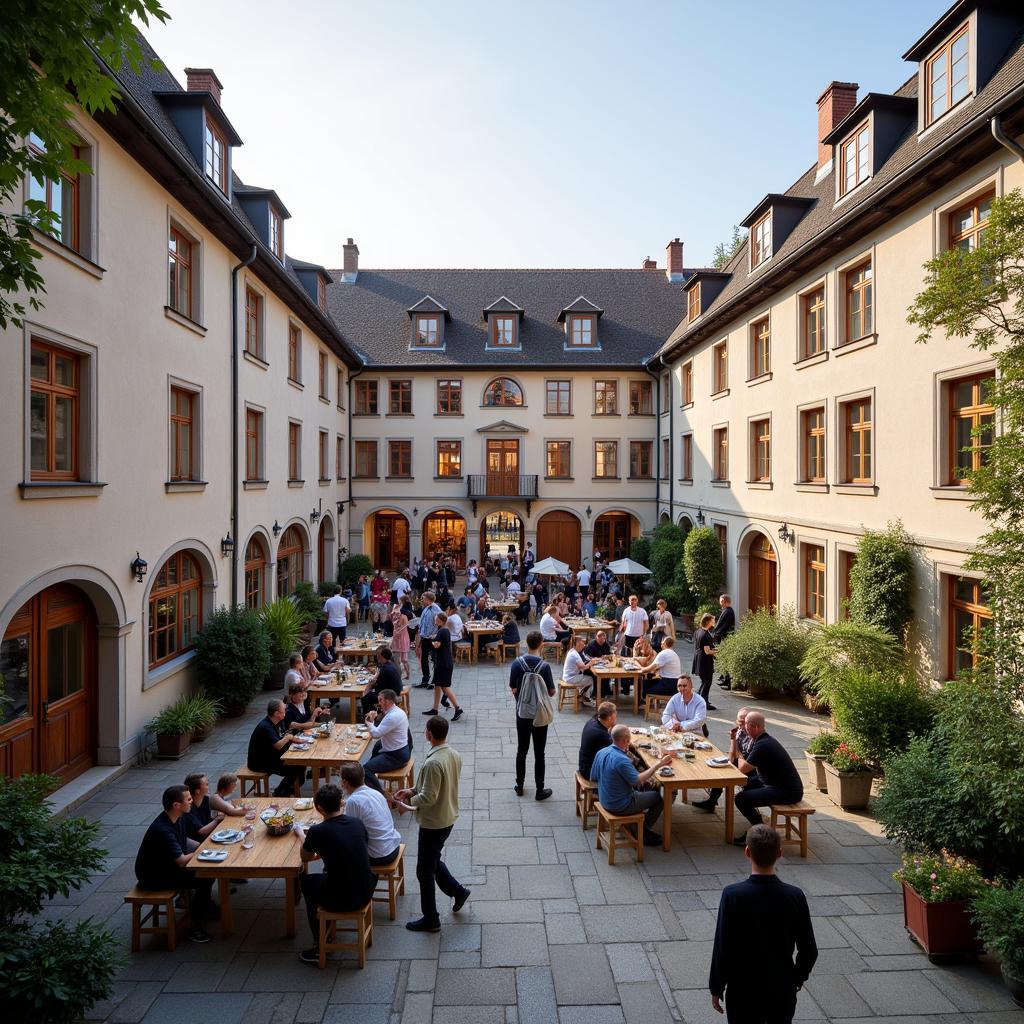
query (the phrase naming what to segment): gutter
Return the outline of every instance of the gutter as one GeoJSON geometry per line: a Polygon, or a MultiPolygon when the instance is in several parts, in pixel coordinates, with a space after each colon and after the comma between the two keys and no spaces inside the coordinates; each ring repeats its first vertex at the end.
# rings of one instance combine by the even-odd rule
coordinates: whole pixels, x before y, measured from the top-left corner
{"type": "Polygon", "coordinates": [[[1008,137],[1003,130],[999,114],[992,116],[990,120],[991,133],[997,142],[1024,162],[1024,147],[1008,137]]]}
{"type": "Polygon", "coordinates": [[[234,533],[235,543],[232,549],[231,564],[231,608],[238,604],[238,567],[240,538],[239,523],[239,492],[240,488],[239,465],[239,373],[238,338],[238,272],[252,265],[257,256],[257,245],[252,242],[248,258],[237,264],[231,271],[231,437],[231,526],[234,533]]]}

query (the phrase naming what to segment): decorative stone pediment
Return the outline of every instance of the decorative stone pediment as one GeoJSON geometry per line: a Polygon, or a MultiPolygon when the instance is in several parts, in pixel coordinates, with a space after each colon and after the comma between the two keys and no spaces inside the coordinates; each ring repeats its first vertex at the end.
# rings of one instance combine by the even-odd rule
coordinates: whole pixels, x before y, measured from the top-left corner
{"type": "Polygon", "coordinates": [[[499,420],[492,424],[477,428],[477,433],[488,434],[524,434],[528,432],[528,428],[511,422],[506,420],[499,420]]]}

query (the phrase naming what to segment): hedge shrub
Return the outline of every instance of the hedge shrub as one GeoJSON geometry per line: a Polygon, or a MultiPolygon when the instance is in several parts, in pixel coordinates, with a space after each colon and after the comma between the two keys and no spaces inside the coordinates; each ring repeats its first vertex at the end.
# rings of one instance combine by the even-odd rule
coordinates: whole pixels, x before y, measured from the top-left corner
{"type": "Polygon", "coordinates": [[[355,554],[346,558],[342,564],[342,573],[340,581],[344,587],[354,586],[362,575],[371,576],[374,572],[374,564],[368,556],[361,554],[355,554]]]}
{"type": "Polygon", "coordinates": [[[682,532],[679,527],[670,522],[663,522],[655,529],[651,543],[651,560],[647,565],[652,571],[655,591],[663,596],[664,589],[672,585],[678,564],[682,561],[684,549],[684,541],[682,532]]]}
{"type": "MultiPolygon", "coordinates": [[[[631,559],[651,569],[652,548],[651,539],[646,537],[637,537],[632,539],[629,555],[631,559]]],[[[611,554],[608,552],[603,552],[606,561],[611,560],[611,554]]]]}
{"type": "Polygon", "coordinates": [[[899,521],[889,524],[885,531],[866,531],[859,541],[857,553],[850,570],[850,591],[849,610],[851,619],[885,629],[902,642],[913,615],[911,601],[913,585],[913,562],[911,538],[899,521]]]}
{"type": "Polygon", "coordinates": [[[711,527],[699,527],[690,531],[685,540],[683,556],[685,576],[691,593],[697,606],[709,603],[716,602],[722,591],[724,583],[721,549],[717,536],[711,527]]]}
{"type": "Polygon", "coordinates": [[[219,609],[212,614],[195,640],[197,673],[199,682],[210,697],[218,700],[223,707],[229,708],[248,703],[261,688],[271,669],[270,637],[256,612],[244,606],[219,609]]]}
{"type": "Polygon", "coordinates": [[[778,611],[762,608],[748,615],[737,630],[725,639],[718,648],[715,661],[717,672],[730,674],[734,685],[751,689],[790,693],[798,687],[800,662],[806,650],[808,639],[807,630],[797,618],[795,611],[790,605],[778,611]]]}
{"type": "Polygon", "coordinates": [[[811,630],[808,647],[800,666],[800,676],[807,690],[831,707],[835,691],[847,675],[857,670],[898,673],[904,670],[906,659],[905,651],[890,632],[879,626],[845,620],[811,630]]]}

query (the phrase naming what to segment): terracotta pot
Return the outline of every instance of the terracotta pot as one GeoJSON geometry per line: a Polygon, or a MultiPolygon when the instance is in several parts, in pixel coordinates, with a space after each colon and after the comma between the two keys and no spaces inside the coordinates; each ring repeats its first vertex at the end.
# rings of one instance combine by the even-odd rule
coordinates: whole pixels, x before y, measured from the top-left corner
{"type": "Polygon", "coordinates": [[[902,884],[905,926],[912,938],[921,946],[931,959],[938,957],[974,956],[981,952],[983,947],[977,936],[976,926],[971,918],[969,901],[927,902],[905,880],[902,884]]]}
{"type": "Polygon", "coordinates": [[[826,777],[824,767],[825,755],[817,755],[805,750],[805,755],[808,762],[812,784],[821,792],[825,792],[827,789],[826,777]]]}
{"type": "Polygon", "coordinates": [[[157,753],[159,757],[179,759],[191,745],[191,734],[187,733],[180,735],[157,735],[157,753]]]}
{"type": "Polygon", "coordinates": [[[211,724],[211,725],[194,729],[191,737],[193,742],[201,742],[206,740],[210,736],[215,726],[211,724]]]}
{"type": "Polygon", "coordinates": [[[1009,972],[1006,964],[1000,964],[1004,984],[1014,1002],[1019,1006],[1024,1007],[1024,979],[1020,978],[1009,972]]]}
{"type": "Polygon", "coordinates": [[[867,808],[874,776],[871,771],[841,772],[827,762],[823,765],[826,777],[826,787],[829,798],[844,810],[855,810],[867,808]]]}

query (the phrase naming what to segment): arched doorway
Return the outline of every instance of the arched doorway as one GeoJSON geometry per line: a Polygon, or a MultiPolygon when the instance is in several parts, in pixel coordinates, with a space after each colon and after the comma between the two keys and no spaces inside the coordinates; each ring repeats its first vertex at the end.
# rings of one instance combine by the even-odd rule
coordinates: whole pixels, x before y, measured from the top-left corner
{"type": "Polygon", "coordinates": [[[748,552],[748,610],[754,611],[760,608],[772,608],[777,606],[777,558],[770,542],[764,534],[757,533],[752,540],[748,552]]]}
{"type": "Polygon", "coordinates": [[[594,551],[600,551],[604,560],[612,560],[629,557],[632,538],[639,536],[639,521],[628,512],[612,511],[601,514],[595,521],[593,534],[594,551]]]}
{"type": "Polygon", "coordinates": [[[677,524],[682,532],[684,539],[693,528],[693,522],[687,514],[683,513],[679,517],[677,524]]]}
{"type": "Polygon", "coordinates": [[[263,538],[257,533],[249,541],[246,547],[244,565],[244,593],[246,606],[252,609],[259,610],[266,602],[266,572],[268,560],[267,549],[263,538]]]}
{"type": "Polygon", "coordinates": [[[467,526],[465,518],[459,513],[449,510],[438,510],[425,517],[422,528],[423,534],[423,559],[430,561],[451,558],[458,569],[463,569],[466,564],[467,536],[467,526]]]}
{"type": "Polygon", "coordinates": [[[525,530],[522,519],[515,513],[504,511],[496,511],[488,514],[483,518],[481,525],[481,560],[491,557],[499,557],[513,547],[518,554],[523,551],[525,530]]]}
{"type": "Polygon", "coordinates": [[[324,516],[318,532],[317,551],[317,583],[335,579],[336,573],[334,562],[335,537],[333,523],[329,516],[324,516]]]}
{"type": "Polygon", "coordinates": [[[5,700],[0,707],[0,773],[14,777],[27,773],[46,773],[58,777],[63,784],[90,768],[96,759],[97,657],[98,636],[95,608],[82,590],[71,584],[57,584],[40,592],[24,604],[14,616],[0,642],[0,672],[5,700]]]}
{"type": "Polygon", "coordinates": [[[296,524],[287,528],[281,537],[278,549],[276,567],[278,597],[290,595],[304,578],[304,570],[306,547],[303,535],[296,524]]]}
{"type": "Polygon", "coordinates": [[[537,523],[537,547],[536,556],[538,561],[551,556],[575,568],[580,564],[581,553],[580,549],[581,535],[580,520],[570,512],[559,510],[552,510],[541,516],[537,523]]]}
{"type": "Polygon", "coordinates": [[[391,509],[386,509],[377,512],[368,517],[364,526],[364,551],[368,553],[377,569],[394,570],[403,569],[409,565],[409,522],[403,513],[391,509]]]}

